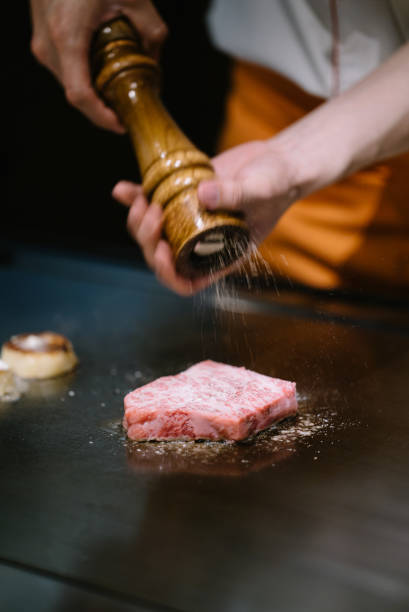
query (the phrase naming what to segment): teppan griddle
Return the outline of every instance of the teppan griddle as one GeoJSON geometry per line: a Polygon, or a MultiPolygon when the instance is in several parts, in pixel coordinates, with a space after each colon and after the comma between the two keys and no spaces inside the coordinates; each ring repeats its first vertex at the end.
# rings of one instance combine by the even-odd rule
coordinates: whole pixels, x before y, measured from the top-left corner
{"type": "Polygon", "coordinates": [[[1,611],[168,610],[207,612],[276,611],[331,612],[408,610],[409,600],[408,481],[409,371],[409,328],[407,308],[398,305],[373,307],[296,294],[276,296],[252,292],[235,295],[213,292],[191,299],[178,298],[159,286],[148,272],[117,264],[43,253],[10,247],[0,266],[1,298],[0,339],[19,332],[53,329],[70,337],[82,363],[72,375],[54,381],[32,384],[20,401],[0,404],[0,607],[1,611]],[[122,398],[128,390],[161,375],[174,373],[203,358],[213,358],[297,381],[302,415],[251,443],[233,446],[141,444],[128,446],[117,424],[122,414],[122,398]]]}

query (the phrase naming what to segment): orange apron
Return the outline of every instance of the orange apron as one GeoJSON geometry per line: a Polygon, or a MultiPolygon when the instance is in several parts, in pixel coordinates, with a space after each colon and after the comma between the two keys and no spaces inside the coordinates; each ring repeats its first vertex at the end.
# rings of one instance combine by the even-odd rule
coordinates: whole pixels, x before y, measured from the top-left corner
{"type": "MultiPolygon", "coordinates": [[[[289,209],[259,249],[275,276],[316,288],[327,289],[335,288],[409,296],[409,152],[361,171],[298,202],[289,209]]],[[[251,140],[269,138],[319,105],[324,100],[307,93],[285,78],[269,70],[241,61],[235,61],[232,74],[232,86],[227,100],[226,115],[219,143],[220,151],[251,140]]],[[[331,152],[336,156],[336,142],[331,152]]]]}

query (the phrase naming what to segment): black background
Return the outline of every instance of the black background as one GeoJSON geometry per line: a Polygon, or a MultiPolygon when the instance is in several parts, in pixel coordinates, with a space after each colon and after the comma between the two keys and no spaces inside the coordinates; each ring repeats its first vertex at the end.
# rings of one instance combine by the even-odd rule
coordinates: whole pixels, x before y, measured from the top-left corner
{"type": "MultiPolygon", "coordinates": [[[[28,4],[14,3],[12,21],[16,24],[8,57],[9,76],[7,89],[10,106],[5,117],[5,126],[8,137],[3,139],[3,172],[7,177],[8,188],[0,226],[0,238],[10,238],[37,245],[58,246],[90,253],[129,257],[139,257],[138,249],[128,235],[125,228],[126,211],[111,198],[111,190],[119,179],[138,179],[136,164],[127,136],[118,136],[96,127],[67,103],[61,86],[45,68],[38,64],[30,51],[31,26],[28,4]]],[[[160,0],[154,3],[169,27],[169,35],[162,52],[162,97],[167,108],[182,128],[197,146],[209,154],[213,153],[223,113],[224,99],[229,79],[229,61],[212,47],[207,34],[205,18],[209,2],[204,0],[175,0],[171,2],[160,0]]]]}

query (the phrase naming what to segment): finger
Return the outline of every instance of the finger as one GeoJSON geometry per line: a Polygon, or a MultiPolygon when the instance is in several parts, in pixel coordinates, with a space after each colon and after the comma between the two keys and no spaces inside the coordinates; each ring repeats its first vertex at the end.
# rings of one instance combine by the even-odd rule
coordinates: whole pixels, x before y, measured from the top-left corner
{"type": "Polygon", "coordinates": [[[154,267],[157,278],[164,286],[184,297],[190,296],[195,292],[194,283],[189,279],[183,277],[177,274],[174,263],[170,245],[164,240],[159,240],[154,256],[154,267]]]}
{"type": "Polygon", "coordinates": [[[147,2],[139,9],[127,8],[123,7],[123,12],[131,21],[140,35],[143,47],[146,53],[159,60],[160,50],[165,39],[168,33],[168,28],[151,2],[147,2]]]}
{"type": "Polygon", "coordinates": [[[132,238],[137,242],[139,242],[138,238],[138,234],[139,228],[144,217],[148,209],[148,204],[143,198],[137,197],[132,205],[128,214],[127,221],[127,229],[132,238]]]}
{"type": "MultiPolygon", "coordinates": [[[[113,132],[120,135],[126,134],[127,130],[121,123],[116,113],[109,108],[94,94],[89,98],[89,105],[84,110],[80,109],[95,125],[102,128],[113,132]]],[[[93,88],[91,92],[94,92],[93,88]]]]}
{"type": "Polygon", "coordinates": [[[142,249],[146,261],[151,268],[154,268],[154,255],[159,241],[161,237],[163,220],[162,209],[159,204],[153,203],[148,206],[136,233],[136,238],[142,249]]]}
{"type": "Polygon", "coordinates": [[[61,61],[61,73],[60,77],[65,89],[65,94],[68,102],[79,110],[98,126],[121,134],[125,133],[125,129],[120,123],[118,118],[112,110],[107,107],[97,95],[91,84],[90,78],[88,58],[88,39],[78,38],[73,38],[68,42],[65,40],[56,43],[61,61]]]}
{"type": "Polygon", "coordinates": [[[143,195],[143,189],[141,185],[138,185],[130,181],[123,180],[117,183],[114,187],[112,191],[112,195],[117,201],[126,206],[132,206],[136,197],[142,195],[143,195]]]}
{"type": "Polygon", "coordinates": [[[169,243],[160,239],[154,257],[154,268],[159,281],[168,288],[184,297],[190,296],[204,289],[215,282],[216,282],[228,272],[232,270],[233,266],[227,270],[220,271],[211,277],[207,275],[196,279],[188,279],[178,274],[175,268],[173,257],[169,243]]]}
{"type": "Polygon", "coordinates": [[[211,210],[213,209],[222,208],[228,210],[236,210],[241,208],[246,203],[245,198],[245,193],[243,189],[242,184],[239,180],[229,180],[227,179],[223,181],[203,181],[199,184],[198,191],[198,197],[201,204],[206,208],[211,210]]]}
{"type": "Polygon", "coordinates": [[[118,134],[122,134],[126,133],[126,129],[121,124],[115,113],[104,104],[87,81],[76,79],[72,85],[71,74],[66,81],[65,75],[63,78],[63,83],[65,87],[65,91],[66,97],[69,103],[80,111],[91,121],[96,125],[101,128],[112,131],[118,134]]]}

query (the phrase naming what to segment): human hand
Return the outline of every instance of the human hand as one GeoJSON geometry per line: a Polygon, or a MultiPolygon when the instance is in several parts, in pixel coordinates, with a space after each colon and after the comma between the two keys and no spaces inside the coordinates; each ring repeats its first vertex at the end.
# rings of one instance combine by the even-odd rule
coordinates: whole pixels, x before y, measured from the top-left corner
{"type": "MultiPolygon", "coordinates": [[[[217,174],[217,180],[202,182],[199,186],[198,194],[204,207],[243,210],[254,242],[260,242],[269,232],[272,227],[296,195],[293,189],[288,188],[289,176],[284,170],[284,163],[277,153],[271,151],[267,141],[254,141],[234,148],[214,158],[212,162],[217,174]],[[214,185],[219,191],[219,199],[215,202],[210,196],[214,185]]],[[[146,261],[163,284],[180,295],[190,295],[201,290],[232,271],[240,268],[240,261],[212,276],[191,280],[184,278],[176,272],[170,245],[162,236],[163,216],[161,207],[157,203],[148,204],[141,186],[127,181],[121,181],[114,188],[113,197],[130,208],[127,221],[127,227],[130,234],[141,247],[146,261]]]]}
{"type": "Polygon", "coordinates": [[[225,274],[225,271],[211,278],[207,277],[190,280],[180,275],[176,271],[170,245],[162,236],[163,217],[161,205],[154,203],[149,204],[144,194],[141,186],[128,181],[121,181],[114,187],[113,197],[129,208],[127,220],[127,227],[130,234],[141,247],[146,262],[153,271],[160,282],[168,288],[182,296],[189,296],[201,290],[225,274]]]}
{"type": "Polygon", "coordinates": [[[31,47],[33,53],[39,62],[45,65],[63,85],[67,100],[98,126],[120,133],[125,131],[114,112],[108,108],[96,94],[91,83],[89,67],[89,48],[92,36],[99,25],[121,14],[127,17],[139,33],[144,50],[150,55],[157,58],[162,44],[167,34],[167,28],[151,2],[146,0],[31,0],[31,9],[33,28],[31,47]]]}
{"type": "Polygon", "coordinates": [[[244,213],[254,242],[259,243],[267,236],[286,209],[294,202],[363,168],[409,150],[409,80],[401,77],[409,72],[409,43],[406,43],[378,68],[345,92],[329,100],[269,140],[261,142],[251,142],[231,149],[212,160],[218,180],[203,182],[199,185],[198,196],[202,205],[211,211],[220,208],[244,213]]]}
{"type": "MultiPolygon", "coordinates": [[[[409,81],[402,80],[402,74],[406,74],[409,60],[409,42],[379,68],[351,89],[325,103],[269,140],[250,142],[228,150],[212,160],[217,178],[213,181],[203,181],[198,188],[198,196],[203,207],[214,210],[218,208],[244,212],[253,239],[257,244],[267,236],[281,216],[292,203],[368,165],[407,150],[409,141],[409,123],[408,102],[409,81]],[[390,112],[384,113],[387,106],[390,112]]],[[[161,281],[176,292],[187,295],[202,289],[211,282],[208,278],[191,282],[176,275],[169,244],[162,239],[162,213],[160,207],[152,203],[149,208],[141,188],[123,181],[114,188],[114,197],[131,207],[128,219],[128,227],[131,234],[141,245],[147,260],[161,281]]]]}
{"type": "Polygon", "coordinates": [[[273,144],[273,140],[249,142],[230,149],[211,160],[217,177],[213,180],[202,181],[198,188],[198,194],[199,200],[203,207],[209,210],[223,209],[243,213],[250,232],[250,236],[253,243],[258,244],[268,235],[286,209],[299,197],[300,191],[296,184],[294,171],[280,147],[273,144]]]}

